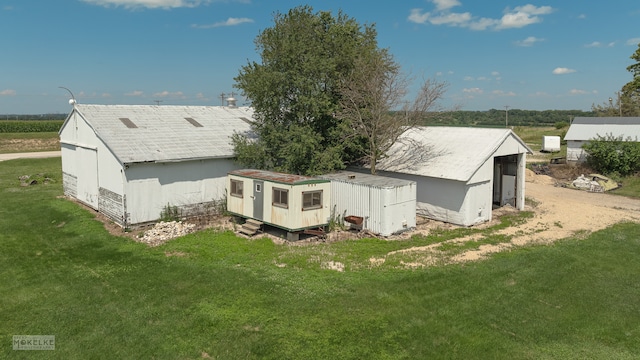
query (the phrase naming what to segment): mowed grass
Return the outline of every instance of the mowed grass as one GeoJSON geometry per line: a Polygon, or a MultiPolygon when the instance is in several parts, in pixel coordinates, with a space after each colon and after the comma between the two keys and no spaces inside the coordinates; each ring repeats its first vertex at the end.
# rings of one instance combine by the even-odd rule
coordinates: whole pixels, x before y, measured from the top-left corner
{"type": "Polygon", "coordinates": [[[0,161],[0,358],[111,359],[616,359],[637,359],[640,355],[640,225],[626,222],[584,238],[567,239],[551,245],[522,248],[481,262],[414,269],[402,268],[397,259],[380,266],[366,266],[368,258],[380,258],[392,250],[441,241],[474,231],[468,228],[441,232],[429,237],[396,242],[372,239],[306,246],[278,245],[266,239],[246,240],[230,232],[202,231],[154,248],[108,234],[92,213],[61,197],[60,158],[0,161]],[[12,335],[55,335],[56,351],[12,351],[12,335]],[[21,188],[19,175],[45,173],[57,182],[21,188]],[[345,272],[323,269],[322,263],[331,259],[345,263],[345,272]]]}

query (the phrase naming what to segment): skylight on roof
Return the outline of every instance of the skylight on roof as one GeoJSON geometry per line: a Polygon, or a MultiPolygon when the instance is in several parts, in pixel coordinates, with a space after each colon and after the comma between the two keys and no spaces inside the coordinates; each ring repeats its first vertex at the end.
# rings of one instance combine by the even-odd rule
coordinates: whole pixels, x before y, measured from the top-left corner
{"type": "Polygon", "coordinates": [[[120,121],[128,128],[137,128],[137,125],[132,122],[129,118],[119,118],[120,121]]]}
{"type": "Polygon", "coordinates": [[[190,123],[195,127],[203,127],[203,125],[199,123],[199,122],[192,118],[188,117],[186,117],[185,120],[186,120],[190,123]]]}

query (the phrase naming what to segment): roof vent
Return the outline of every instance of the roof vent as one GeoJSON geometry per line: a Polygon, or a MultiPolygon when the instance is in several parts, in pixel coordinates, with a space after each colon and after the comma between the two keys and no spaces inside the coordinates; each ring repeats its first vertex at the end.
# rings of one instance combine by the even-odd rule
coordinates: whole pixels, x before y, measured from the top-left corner
{"type": "Polygon", "coordinates": [[[230,97],[226,99],[228,108],[229,107],[236,107],[237,100],[234,97],[230,97]]]}

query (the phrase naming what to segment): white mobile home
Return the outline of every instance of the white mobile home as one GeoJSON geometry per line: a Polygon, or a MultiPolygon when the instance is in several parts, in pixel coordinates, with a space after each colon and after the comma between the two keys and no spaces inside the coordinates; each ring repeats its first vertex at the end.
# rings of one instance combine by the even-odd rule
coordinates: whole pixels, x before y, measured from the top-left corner
{"type": "Polygon", "coordinates": [[[572,122],[564,138],[567,143],[567,153],[566,160],[569,162],[582,162],[586,161],[587,154],[582,147],[590,141],[599,137],[604,137],[611,135],[616,138],[621,136],[625,140],[630,137],[634,141],[639,141],[640,137],[640,117],[576,117],[572,122]]]}
{"type": "Polygon", "coordinates": [[[411,181],[381,176],[347,171],[343,171],[335,173],[322,175],[318,178],[331,180],[331,209],[333,217],[343,219],[350,217],[355,217],[362,223],[357,226],[363,229],[382,236],[388,236],[408,230],[416,227],[416,181],[411,181]]]}
{"type": "Polygon", "coordinates": [[[233,162],[233,150],[229,139],[234,132],[249,132],[253,112],[250,108],[189,106],[115,105],[92,105],[76,104],[59,131],[62,155],[63,186],[65,195],[72,197],[107,216],[123,227],[156,221],[167,206],[176,207],[185,215],[196,214],[225,197],[226,173],[239,167],[233,162]]]}
{"type": "Polygon", "coordinates": [[[381,175],[415,181],[417,185],[417,210],[419,214],[437,220],[464,226],[468,226],[491,220],[493,207],[509,204],[520,210],[524,209],[526,154],[533,152],[511,129],[470,128],[458,127],[418,127],[406,131],[387,153],[388,157],[379,162],[377,168],[381,175]]]}
{"type": "Polygon", "coordinates": [[[247,169],[229,171],[227,178],[227,211],[235,215],[256,220],[286,230],[290,233],[298,232],[308,229],[325,227],[329,223],[330,213],[329,205],[331,201],[330,181],[317,178],[261,170],[247,169]]]}

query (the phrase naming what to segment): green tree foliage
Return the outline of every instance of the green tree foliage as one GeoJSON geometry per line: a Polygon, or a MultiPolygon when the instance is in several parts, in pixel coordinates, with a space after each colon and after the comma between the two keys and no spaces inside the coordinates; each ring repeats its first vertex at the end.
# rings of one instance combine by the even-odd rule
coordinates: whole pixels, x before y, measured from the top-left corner
{"type": "Polygon", "coordinates": [[[607,175],[618,174],[624,176],[630,175],[640,170],[640,143],[629,137],[625,138],[622,136],[616,137],[611,134],[604,136],[599,136],[595,139],[590,140],[587,144],[583,145],[583,149],[588,153],[587,162],[594,170],[607,175]]]}
{"type": "Polygon", "coordinates": [[[610,97],[608,102],[598,105],[593,104],[592,109],[599,116],[640,116],[640,44],[638,44],[638,49],[629,57],[636,62],[626,68],[626,70],[632,73],[633,79],[622,87],[621,91],[616,93],[615,96],[610,97]]]}
{"type": "Polygon", "coordinates": [[[357,56],[371,52],[377,52],[376,32],[373,26],[362,26],[340,12],[335,16],[328,12],[314,13],[310,6],[301,6],[290,10],[287,14],[275,13],[274,18],[275,25],[261,32],[254,42],[263,62],[250,62],[241,68],[235,86],[250,100],[255,112],[253,129],[256,135],[255,139],[249,139],[238,133],[232,140],[238,161],[245,165],[265,169],[311,175],[342,168],[359,156],[362,150],[358,140],[351,142],[344,142],[344,133],[349,128],[336,116],[341,96],[339,86],[352,70],[357,56]]]}
{"type": "Polygon", "coordinates": [[[636,62],[625,69],[633,74],[633,79],[622,87],[620,95],[622,103],[622,110],[623,116],[640,116],[640,44],[638,44],[638,48],[630,58],[636,62]]]}

